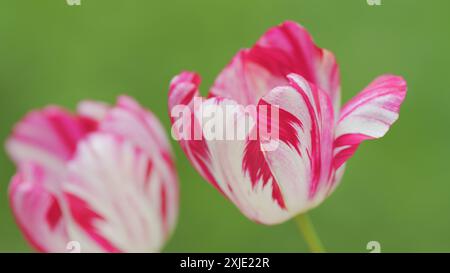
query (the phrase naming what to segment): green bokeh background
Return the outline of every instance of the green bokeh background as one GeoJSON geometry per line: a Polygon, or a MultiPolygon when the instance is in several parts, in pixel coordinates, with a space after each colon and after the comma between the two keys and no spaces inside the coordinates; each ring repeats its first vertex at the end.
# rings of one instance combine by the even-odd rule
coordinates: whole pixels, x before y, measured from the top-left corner
{"type": "MultiPolygon", "coordinates": [[[[385,73],[401,74],[407,79],[409,90],[398,121],[384,139],[364,143],[349,163],[341,185],[331,197],[310,213],[328,251],[337,252],[367,252],[366,245],[371,240],[380,241],[383,252],[450,252],[450,110],[449,70],[450,56],[450,0],[382,0],[382,6],[368,6],[365,0],[187,0],[165,1],[131,0],[83,0],[80,7],[68,6],[64,0],[0,0],[0,141],[4,142],[14,124],[29,110],[57,103],[73,110],[78,100],[88,98],[113,102],[118,95],[126,93],[134,97],[160,117],[168,131],[170,127],[166,103],[168,83],[175,74],[184,69],[198,71],[203,77],[202,92],[205,93],[217,74],[240,47],[250,47],[266,29],[288,19],[298,21],[309,29],[318,44],[335,52],[340,63],[344,101],[348,100],[378,75],[385,73]]],[[[256,224],[243,217],[235,207],[204,181],[190,165],[177,143],[172,142],[177,158],[181,191],[180,213],[177,229],[163,251],[170,252],[303,252],[308,249],[292,222],[270,227],[256,224]]],[[[7,190],[14,168],[2,148],[0,155],[0,251],[27,252],[31,251],[15,224],[8,205],[7,190]]]]}

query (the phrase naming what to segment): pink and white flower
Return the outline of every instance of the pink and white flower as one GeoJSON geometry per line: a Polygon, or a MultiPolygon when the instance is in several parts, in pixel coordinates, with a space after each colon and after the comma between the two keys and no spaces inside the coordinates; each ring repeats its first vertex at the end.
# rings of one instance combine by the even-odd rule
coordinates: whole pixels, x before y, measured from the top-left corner
{"type": "MultiPolygon", "coordinates": [[[[319,205],[336,187],[341,179],[346,162],[354,153],[363,140],[382,138],[399,116],[400,107],[405,97],[407,88],[403,78],[392,75],[385,75],[378,78],[340,109],[340,79],[338,65],[334,56],[330,51],[316,47],[310,35],[303,27],[294,22],[286,22],[267,31],[252,48],[240,50],[217,78],[210,91],[208,98],[203,98],[199,107],[193,103],[200,97],[199,90],[200,78],[196,73],[182,72],[171,81],[169,95],[169,110],[183,104],[190,109],[192,119],[180,123],[179,118],[186,119],[186,114],[182,117],[172,117],[173,128],[185,153],[199,173],[240,209],[243,214],[257,222],[267,224],[279,223],[319,205]],[[204,135],[202,107],[224,107],[235,106],[236,117],[250,119],[251,128],[247,131],[247,139],[219,140],[208,138],[189,139],[178,132],[199,130],[204,135]],[[241,109],[249,105],[266,105],[278,110],[280,119],[270,121],[272,129],[278,130],[278,148],[272,151],[262,150],[263,138],[251,139],[252,133],[268,121],[241,109]],[[179,124],[190,127],[180,131],[179,124]]],[[[225,118],[224,123],[233,126],[237,121],[225,118]]]]}
{"type": "Polygon", "coordinates": [[[66,247],[70,241],[78,241],[82,252],[152,252],[159,251],[175,226],[178,209],[178,184],[170,147],[163,128],[153,114],[145,110],[131,98],[123,96],[119,98],[116,106],[110,107],[101,103],[87,101],[80,103],[76,114],[72,114],[62,108],[52,106],[30,113],[16,125],[6,144],[7,151],[17,166],[17,172],[10,185],[9,196],[11,206],[17,222],[29,242],[38,250],[44,252],[66,252],[66,247]]]}

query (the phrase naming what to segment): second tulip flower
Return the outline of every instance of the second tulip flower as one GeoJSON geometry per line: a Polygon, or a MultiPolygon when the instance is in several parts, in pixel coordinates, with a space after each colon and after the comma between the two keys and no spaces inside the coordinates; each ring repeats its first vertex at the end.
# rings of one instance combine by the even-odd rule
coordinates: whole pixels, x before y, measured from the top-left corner
{"type": "Polygon", "coordinates": [[[158,120],[150,113],[129,97],[120,97],[116,106],[111,107],[98,102],[81,102],[75,115],[61,108],[53,106],[30,113],[16,125],[7,143],[7,151],[17,166],[17,172],[11,181],[9,194],[11,206],[17,222],[27,239],[36,250],[44,252],[67,252],[70,242],[77,242],[80,252],[159,252],[174,228],[178,210],[178,184],[170,147],[163,129],[158,120]]]}

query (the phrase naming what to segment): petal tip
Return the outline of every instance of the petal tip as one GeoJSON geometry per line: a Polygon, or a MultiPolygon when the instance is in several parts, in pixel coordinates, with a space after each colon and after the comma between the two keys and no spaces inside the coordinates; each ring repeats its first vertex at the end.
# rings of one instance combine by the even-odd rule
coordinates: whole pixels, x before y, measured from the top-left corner
{"type": "Polygon", "coordinates": [[[172,91],[178,85],[182,83],[191,83],[195,85],[200,85],[201,79],[200,75],[198,73],[189,71],[183,71],[179,73],[179,74],[172,78],[171,82],[170,83],[170,89],[168,90],[172,91]]]}
{"type": "Polygon", "coordinates": [[[190,103],[194,96],[198,95],[199,92],[198,89],[201,79],[199,75],[195,72],[183,71],[172,79],[169,89],[168,99],[169,111],[177,105],[187,105],[190,103]]]}

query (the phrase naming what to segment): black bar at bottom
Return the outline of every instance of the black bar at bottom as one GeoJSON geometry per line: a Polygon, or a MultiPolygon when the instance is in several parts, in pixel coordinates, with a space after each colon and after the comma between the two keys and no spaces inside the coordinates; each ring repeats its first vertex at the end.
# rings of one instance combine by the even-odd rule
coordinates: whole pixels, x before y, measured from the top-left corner
{"type": "Polygon", "coordinates": [[[423,268],[427,272],[433,268],[447,268],[447,262],[450,258],[450,254],[329,254],[296,254],[292,253],[282,254],[246,253],[218,253],[214,254],[208,253],[175,253],[153,254],[90,254],[83,253],[79,254],[0,254],[0,260],[2,268],[8,268],[8,262],[15,271],[19,270],[23,267],[38,270],[56,269],[61,272],[68,270],[74,270],[82,272],[98,269],[104,272],[109,268],[127,273],[137,272],[304,272],[321,270],[329,268],[333,270],[341,269],[361,272],[377,270],[383,272],[396,266],[404,270],[410,268],[416,270],[423,268]]]}

